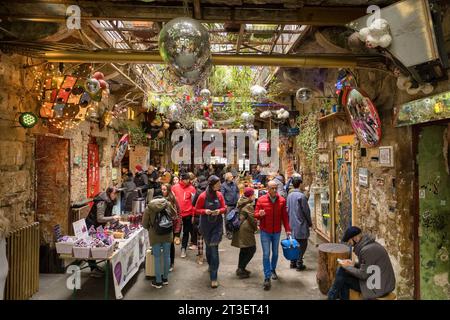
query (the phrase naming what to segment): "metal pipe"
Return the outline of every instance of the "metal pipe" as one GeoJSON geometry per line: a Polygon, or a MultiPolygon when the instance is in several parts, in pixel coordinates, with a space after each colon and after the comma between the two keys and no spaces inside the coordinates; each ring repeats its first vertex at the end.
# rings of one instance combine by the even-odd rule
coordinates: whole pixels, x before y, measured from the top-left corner
{"type": "MultiPolygon", "coordinates": [[[[343,55],[322,55],[318,54],[314,55],[260,55],[248,54],[244,55],[222,54],[212,54],[212,62],[217,65],[241,65],[264,66],[297,67],[324,67],[328,68],[351,67],[356,67],[359,59],[365,61],[368,59],[372,62],[377,61],[383,61],[382,57],[378,55],[353,55],[349,54],[343,55]]],[[[86,52],[64,51],[52,51],[50,52],[45,52],[43,58],[51,62],[70,62],[74,63],[89,62],[141,63],[142,64],[163,64],[163,61],[159,53],[151,52],[110,52],[100,51],[86,52]]]]}

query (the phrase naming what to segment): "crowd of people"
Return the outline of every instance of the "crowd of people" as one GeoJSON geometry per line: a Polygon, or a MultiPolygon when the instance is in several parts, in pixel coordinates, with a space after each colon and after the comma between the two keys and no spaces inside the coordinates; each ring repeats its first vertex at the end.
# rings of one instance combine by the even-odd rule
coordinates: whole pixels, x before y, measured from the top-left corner
{"type": "MultiPolygon", "coordinates": [[[[247,267],[257,251],[256,235],[259,231],[262,253],[262,267],[264,276],[263,289],[270,290],[272,281],[278,280],[277,267],[281,233],[283,227],[287,237],[291,237],[299,243],[300,253],[298,259],[290,262],[290,267],[299,271],[305,270],[304,255],[307,249],[312,223],[308,199],[302,189],[302,177],[296,173],[286,182],[282,174],[276,173],[265,175],[259,167],[255,167],[251,174],[252,184],[242,188],[237,171],[223,167],[197,166],[193,173],[180,166],[179,174],[151,166],[146,170],[137,164],[134,175],[126,170],[123,171],[124,204],[125,212],[128,208],[128,197],[133,196],[146,197],[146,207],[143,219],[143,227],[148,229],[155,265],[155,278],[152,282],[152,287],[161,288],[168,283],[169,272],[174,271],[175,255],[175,246],[181,245],[181,258],[186,258],[189,250],[196,252],[197,264],[203,264],[205,255],[209,268],[211,288],[217,288],[220,261],[219,248],[225,229],[232,246],[238,248],[236,275],[239,279],[249,278],[251,273],[247,267]],[[226,227],[225,220],[234,215],[238,216],[239,227],[236,231],[226,227]]],[[[351,288],[371,297],[392,291],[395,284],[395,280],[389,258],[385,249],[371,238],[361,234],[361,230],[351,226],[342,240],[353,246],[358,257],[364,253],[363,261],[367,259],[367,250],[376,252],[373,255],[383,260],[383,269],[390,277],[383,283],[384,287],[376,292],[369,292],[362,281],[368,277],[361,271],[364,265],[355,265],[349,260],[343,261],[338,269],[335,281],[328,295],[329,299],[348,299],[348,293],[351,288]]],[[[88,224],[97,226],[112,221],[116,221],[121,217],[112,215],[112,207],[118,191],[114,188],[110,188],[97,196],[87,220],[88,224]]],[[[99,268],[94,264],[90,267],[94,271],[99,268]]]]}
{"type": "Polygon", "coordinates": [[[256,233],[260,232],[261,244],[263,255],[264,282],[263,286],[265,290],[270,290],[272,280],[278,280],[277,267],[279,245],[283,226],[287,236],[293,235],[302,246],[301,257],[296,261],[291,261],[291,268],[295,268],[299,271],[305,270],[303,258],[311,225],[311,218],[306,196],[300,190],[302,179],[297,175],[286,184],[283,176],[276,172],[267,176],[259,166],[254,167],[251,173],[239,173],[236,169],[219,165],[198,165],[190,172],[186,166],[180,165],[179,172],[172,172],[163,168],[156,168],[150,165],[146,171],[141,165],[136,165],[134,174],[123,169],[123,208],[125,212],[131,210],[130,199],[138,196],[148,199],[144,217],[144,225],[149,231],[149,238],[154,254],[156,276],[151,285],[159,289],[168,283],[168,273],[174,270],[175,258],[175,247],[181,244],[181,258],[186,258],[190,249],[196,253],[196,263],[203,264],[206,258],[209,268],[211,288],[218,288],[219,256],[219,246],[224,235],[230,240],[233,247],[239,248],[237,263],[236,276],[241,279],[250,277],[251,272],[246,268],[256,253],[256,233]],[[161,212],[172,220],[172,232],[162,235],[158,234],[154,226],[155,221],[160,221],[161,212]],[[225,219],[231,214],[238,215],[240,228],[233,231],[226,227],[225,219]],[[258,186],[258,192],[250,186],[242,187],[238,180],[252,181],[251,186],[258,186]],[[163,258],[163,270],[159,269],[163,258]]]}

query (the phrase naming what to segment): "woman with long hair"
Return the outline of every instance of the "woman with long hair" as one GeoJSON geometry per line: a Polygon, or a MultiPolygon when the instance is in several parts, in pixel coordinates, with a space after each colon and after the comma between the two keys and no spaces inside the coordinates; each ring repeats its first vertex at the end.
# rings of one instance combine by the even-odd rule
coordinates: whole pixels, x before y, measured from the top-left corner
{"type": "Polygon", "coordinates": [[[10,230],[10,222],[8,218],[4,216],[4,212],[2,209],[0,212],[0,300],[4,299],[3,295],[4,295],[5,286],[6,280],[8,273],[8,263],[6,253],[6,238],[9,234],[10,230]]]}
{"type": "Polygon", "coordinates": [[[176,209],[176,214],[173,220],[173,232],[174,238],[171,245],[170,254],[171,262],[170,267],[170,271],[173,271],[174,266],[175,254],[175,244],[180,245],[180,236],[182,221],[180,214],[180,209],[175,197],[172,192],[170,184],[167,183],[162,185],[161,189],[163,197],[176,209]]]}
{"type": "Polygon", "coordinates": [[[219,253],[218,246],[222,239],[223,231],[223,215],[226,211],[226,207],[224,198],[220,191],[221,185],[220,177],[213,175],[208,178],[208,185],[207,190],[200,194],[196,203],[195,209],[195,213],[200,215],[200,231],[203,236],[206,246],[206,255],[209,266],[211,285],[212,288],[216,288],[219,286],[217,279],[219,264],[219,253]]]}

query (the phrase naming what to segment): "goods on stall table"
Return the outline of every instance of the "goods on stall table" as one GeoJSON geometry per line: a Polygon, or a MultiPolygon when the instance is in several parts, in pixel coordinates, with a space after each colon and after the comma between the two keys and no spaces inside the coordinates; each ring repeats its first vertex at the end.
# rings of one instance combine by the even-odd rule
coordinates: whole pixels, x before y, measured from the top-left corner
{"type": "Polygon", "coordinates": [[[81,259],[85,259],[90,258],[91,252],[91,245],[90,240],[82,239],[78,239],[75,243],[73,249],[73,256],[76,258],[81,259]]]}
{"type": "Polygon", "coordinates": [[[58,254],[68,254],[72,255],[73,251],[74,244],[77,239],[76,237],[64,236],[56,243],[56,250],[58,254]]]}

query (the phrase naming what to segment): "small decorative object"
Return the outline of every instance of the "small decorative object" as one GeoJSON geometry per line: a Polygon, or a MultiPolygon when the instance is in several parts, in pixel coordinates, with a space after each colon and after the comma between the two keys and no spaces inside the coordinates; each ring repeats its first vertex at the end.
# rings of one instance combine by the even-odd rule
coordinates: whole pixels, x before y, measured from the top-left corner
{"type": "Polygon", "coordinates": [[[104,74],[101,72],[98,71],[94,73],[93,78],[97,80],[104,80],[104,74]]]}
{"type": "Polygon", "coordinates": [[[261,112],[260,117],[261,118],[263,119],[272,117],[272,112],[270,110],[266,110],[266,111],[261,112]]]}
{"type": "Polygon", "coordinates": [[[289,118],[289,112],[283,108],[279,109],[276,113],[277,113],[277,117],[278,119],[282,119],[284,120],[288,118],[289,118]]]}
{"type": "Polygon", "coordinates": [[[97,79],[92,78],[85,81],[85,88],[86,92],[90,94],[92,96],[97,94],[101,88],[100,83],[97,79]]]}
{"type": "Polygon", "coordinates": [[[21,113],[19,117],[19,122],[22,127],[27,128],[31,128],[35,126],[37,124],[38,120],[38,116],[31,112],[23,112],[25,113],[21,113]]]}
{"type": "Polygon", "coordinates": [[[102,80],[98,80],[101,89],[104,90],[108,89],[109,86],[107,82],[106,81],[101,79],[102,80]]]}
{"type": "Polygon", "coordinates": [[[267,91],[264,87],[257,85],[255,85],[250,88],[250,90],[251,96],[258,101],[263,99],[266,98],[267,91]]]}
{"type": "Polygon", "coordinates": [[[241,118],[244,122],[249,123],[254,121],[254,115],[247,112],[243,112],[241,115],[241,118]]]}
{"type": "Polygon", "coordinates": [[[176,71],[181,72],[189,72],[199,68],[204,65],[206,61],[210,58],[210,49],[209,34],[205,27],[198,21],[187,17],[180,17],[172,20],[165,24],[159,35],[159,46],[160,54],[163,60],[176,71]]]}
{"type": "Polygon", "coordinates": [[[211,94],[210,90],[205,88],[206,89],[202,89],[200,92],[200,96],[205,99],[209,99],[211,95],[211,94]]]}
{"type": "Polygon", "coordinates": [[[400,74],[397,79],[397,87],[401,90],[406,91],[409,95],[413,95],[417,94],[421,91],[425,94],[430,94],[433,92],[434,88],[430,83],[427,83],[413,87],[413,82],[411,77],[400,74]]]}
{"type": "Polygon", "coordinates": [[[388,21],[384,19],[375,19],[369,27],[362,28],[359,33],[360,40],[364,42],[368,48],[374,48],[379,46],[383,48],[387,48],[392,42],[392,37],[390,33],[390,30],[388,21]]]}
{"type": "Polygon", "coordinates": [[[359,185],[364,187],[368,187],[369,186],[368,179],[368,169],[366,168],[359,168],[359,185]]]}
{"type": "Polygon", "coordinates": [[[393,151],[393,147],[391,146],[387,146],[383,147],[379,147],[379,164],[382,166],[388,167],[392,167],[394,166],[393,151]]]}
{"type": "Polygon", "coordinates": [[[305,103],[309,101],[312,98],[313,94],[312,90],[308,88],[299,88],[296,93],[296,97],[297,101],[301,103],[305,103]]]}
{"type": "Polygon", "coordinates": [[[343,157],[343,149],[340,145],[340,147],[337,147],[336,152],[338,160],[339,159],[343,157]]]}

